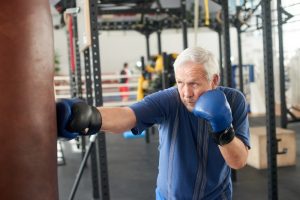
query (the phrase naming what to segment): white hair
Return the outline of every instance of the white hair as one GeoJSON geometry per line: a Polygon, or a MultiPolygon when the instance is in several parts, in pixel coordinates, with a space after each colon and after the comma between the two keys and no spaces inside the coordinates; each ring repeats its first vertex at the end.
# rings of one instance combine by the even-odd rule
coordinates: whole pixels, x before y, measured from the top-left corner
{"type": "Polygon", "coordinates": [[[192,62],[196,64],[200,64],[204,66],[207,76],[208,81],[212,80],[215,74],[219,75],[219,65],[217,60],[215,56],[209,51],[203,48],[199,47],[192,47],[186,49],[179,54],[175,61],[173,65],[174,66],[174,70],[179,67],[183,66],[184,64],[188,62],[192,62]]]}

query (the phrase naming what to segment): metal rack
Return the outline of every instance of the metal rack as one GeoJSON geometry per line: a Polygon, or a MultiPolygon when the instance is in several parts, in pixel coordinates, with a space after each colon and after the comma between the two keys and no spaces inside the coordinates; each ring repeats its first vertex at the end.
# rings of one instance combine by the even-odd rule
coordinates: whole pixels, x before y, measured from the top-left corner
{"type": "MultiPolygon", "coordinates": [[[[186,0],[181,0],[180,8],[168,9],[133,8],[126,10],[102,10],[97,0],[90,0],[91,35],[92,41],[91,48],[84,50],[85,73],[86,79],[87,102],[91,105],[100,106],[103,104],[102,96],[101,75],[101,71],[99,55],[99,48],[98,31],[103,30],[136,30],[148,37],[152,32],[157,32],[159,38],[162,28],[182,28],[183,34],[183,48],[188,47],[187,34],[187,28],[193,26],[192,21],[186,17],[186,0]],[[120,14],[125,12],[129,14],[140,13],[144,16],[146,14],[152,14],[172,16],[172,17],[158,19],[144,18],[134,21],[97,21],[98,16],[109,14],[120,14]],[[94,92],[92,89],[92,83],[94,83],[94,92]]],[[[269,164],[268,175],[269,179],[268,186],[268,195],[269,199],[278,199],[277,188],[277,170],[276,155],[279,153],[277,147],[275,116],[274,87],[272,39],[270,0],[260,2],[262,10],[263,36],[264,49],[265,91],[267,110],[266,116],[268,148],[268,166],[269,164]]],[[[91,148],[92,169],[93,191],[93,197],[96,199],[109,199],[109,188],[105,137],[105,133],[99,133],[95,141],[95,148],[91,148]]],[[[224,68],[224,72],[221,73],[223,79],[225,80],[224,85],[232,87],[232,78],[230,44],[230,36],[229,32],[230,22],[228,8],[228,0],[214,1],[222,5],[222,31],[219,29],[215,29],[219,34],[220,53],[222,57],[224,68]]],[[[241,31],[239,25],[237,28],[239,38],[241,31]]],[[[199,26],[204,26],[202,21],[200,19],[199,26]]],[[[287,124],[284,118],[282,124],[287,124]]],[[[233,173],[233,180],[237,179],[233,173]]],[[[160,49],[161,52],[160,40],[158,40],[160,49]]],[[[280,86],[284,89],[284,84],[280,86]]],[[[151,54],[147,51],[148,56],[151,54]]],[[[282,39],[282,35],[278,37],[282,39]]],[[[146,43],[149,45],[149,41],[146,43]]]]}

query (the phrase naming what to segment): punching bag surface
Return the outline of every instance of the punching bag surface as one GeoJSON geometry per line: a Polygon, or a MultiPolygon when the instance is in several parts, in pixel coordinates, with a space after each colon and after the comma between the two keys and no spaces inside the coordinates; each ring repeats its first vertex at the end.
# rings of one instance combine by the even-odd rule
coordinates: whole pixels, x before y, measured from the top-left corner
{"type": "Polygon", "coordinates": [[[56,145],[56,123],[55,104],[53,84],[53,64],[54,60],[53,45],[53,35],[49,4],[48,0],[0,0],[0,7],[0,118],[0,200],[58,200],[56,145]]]}

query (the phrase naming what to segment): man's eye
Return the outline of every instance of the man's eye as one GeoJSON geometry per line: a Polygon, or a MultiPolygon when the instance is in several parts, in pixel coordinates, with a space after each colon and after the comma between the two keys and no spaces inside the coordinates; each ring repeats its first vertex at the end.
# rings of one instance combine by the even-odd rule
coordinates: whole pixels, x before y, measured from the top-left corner
{"type": "Polygon", "coordinates": [[[192,86],[195,88],[199,87],[200,85],[198,83],[194,83],[192,86]]]}

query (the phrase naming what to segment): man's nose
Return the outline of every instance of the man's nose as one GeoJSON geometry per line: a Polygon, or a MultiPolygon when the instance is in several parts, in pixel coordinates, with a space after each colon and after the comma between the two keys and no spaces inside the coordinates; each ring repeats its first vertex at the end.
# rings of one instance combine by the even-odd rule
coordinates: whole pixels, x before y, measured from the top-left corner
{"type": "Polygon", "coordinates": [[[187,85],[184,86],[184,90],[183,93],[184,91],[184,96],[187,98],[189,98],[193,96],[193,92],[191,88],[192,87],[190,87],[187,85]]]}

